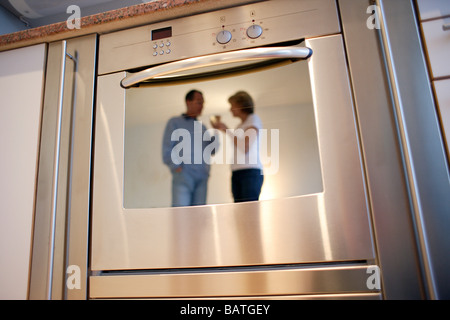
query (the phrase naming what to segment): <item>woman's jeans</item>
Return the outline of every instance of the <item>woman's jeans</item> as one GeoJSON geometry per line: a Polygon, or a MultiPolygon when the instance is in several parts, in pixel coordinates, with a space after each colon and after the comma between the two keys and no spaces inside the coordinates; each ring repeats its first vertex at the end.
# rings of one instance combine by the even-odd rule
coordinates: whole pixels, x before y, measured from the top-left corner
{"type": "Polygon", "coordinates": [[[244,169],[240,170],[232,171],[232,191],[235,203],[236,202],[255,201],[259,200],[260,195],[264,177],[260,169],[244,169]]]}

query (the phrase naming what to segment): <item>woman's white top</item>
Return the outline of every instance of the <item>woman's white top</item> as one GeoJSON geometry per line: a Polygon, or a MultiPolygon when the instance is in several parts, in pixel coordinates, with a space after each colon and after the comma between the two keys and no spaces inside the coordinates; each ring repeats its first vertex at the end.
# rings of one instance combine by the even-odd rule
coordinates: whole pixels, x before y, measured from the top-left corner
{"type": "Polygon", "coordinates": [[[233,171],[245,169],[263,169],[262,163],[261,163],[259,151],[260,145],[260,130],[262,130],[262,120],[255,114],[249,114],[245,121],[240,124],[237,128],[231,131],[232,135],[237,138],[237,145],[234,145],[234,158],[231,165],[231,170],[233,171]],[[249,149],[247,153],[245,153],[245,141],[247,136],[249,140],[249,149]]]}

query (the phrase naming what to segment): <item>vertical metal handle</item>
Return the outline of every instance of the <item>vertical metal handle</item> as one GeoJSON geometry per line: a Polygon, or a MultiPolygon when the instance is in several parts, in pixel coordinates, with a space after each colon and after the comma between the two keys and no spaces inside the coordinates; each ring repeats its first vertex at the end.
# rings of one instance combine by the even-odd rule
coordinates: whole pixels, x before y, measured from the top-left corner
{"type": "Polygon", "coordinates": [[[55,251],[56,216],[57,208],[57,196],[59,168],[59,164],[61,144],[62,109],[63,108],[64,92],[64,88],[66,65],[67,43],[66,41],[62,41],[62,50],[61,65],[60,82],[58,98],[57,117],[56,137],[54,149],[54,162],[51,201],[51,218],[50,241],[50,249],[48,265],[48,279],[47,296],[48,300],[52,300],[53,271],[55,251]]]}
{"type": "Polygon", "coordinates": [[[62,116],[63,112],[64,96],[66,65],[66,58],[68,57],[76,62],[76,59],[71,55],[67,53],[67,41],[63,40],[62,43],[62,48],[60,82],[58,98],[57,117],[57,121],[55,141],[54,152],[54,162],[52,187],[51,202],[51,217],[50,240],[50,248],[48,264],[48,278],[47,297],[50,301],[52,298],[53,276],[53,271],[55,255],[55,245],[56,225],[57,207],[58,189],[59,167],[61,147],[62,116]]]}
{"type": "MultiPolygon", "coordinates": [[[[71,102],[72,112],[71,128],[70,149],[69,153],[70,155],[70,160],[68,178],[68,189],[67,196],[68,198],[67,203],[66,224],[71,225],[72,201],[73,168],[74,148],[74,132],[76,124],[76,117],[77,77],[78,68],[77,51],[74,56],[66,52],[66,57],[70,58],[75,64],[74,67],[74,77],[72,89],[73,98],[71,102]]],[[[64,267],[64,274],[66,274],[71,259],[69,253],[71,240],[70,242],[70,227],[66,232],[65,237],[66,241],[65,250],[66,259],[64,267]]],[[[67,288],[67,284],[64,287],[63,296],[66,300],[68,295],[67,288]]]]}

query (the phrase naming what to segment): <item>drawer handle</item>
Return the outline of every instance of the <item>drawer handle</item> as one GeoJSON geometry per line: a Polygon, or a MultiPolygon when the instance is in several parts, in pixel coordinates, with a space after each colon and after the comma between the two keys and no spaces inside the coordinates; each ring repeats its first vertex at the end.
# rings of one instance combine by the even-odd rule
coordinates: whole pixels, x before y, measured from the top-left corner
{"type": "Polygon", "coordinates": [[[444,24],[442,27],[443,31],[449,31],[450,29],[450,23],[446,23],[448,24],[444,24]]]}

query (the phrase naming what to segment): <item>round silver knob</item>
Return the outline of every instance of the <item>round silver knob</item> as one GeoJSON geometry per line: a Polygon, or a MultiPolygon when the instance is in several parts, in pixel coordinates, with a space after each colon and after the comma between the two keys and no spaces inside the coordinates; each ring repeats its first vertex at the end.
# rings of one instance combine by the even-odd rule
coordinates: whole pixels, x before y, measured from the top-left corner
{"type": "Polygon", "coordinates": [[[251,25],[247,30],[247,36],[252,39],[255,39],[261,36],[263,32],[263,30],[261,26],[257,25],[251,25]]]}
{"type": "Polygon", "coordinates": [[[228,30],[224,30],[218,33],[216,38],[217,42],[221,44],[225,44],[231,41],[232,37],[232,36],[231,32],[227,31],[228,30]]]}

